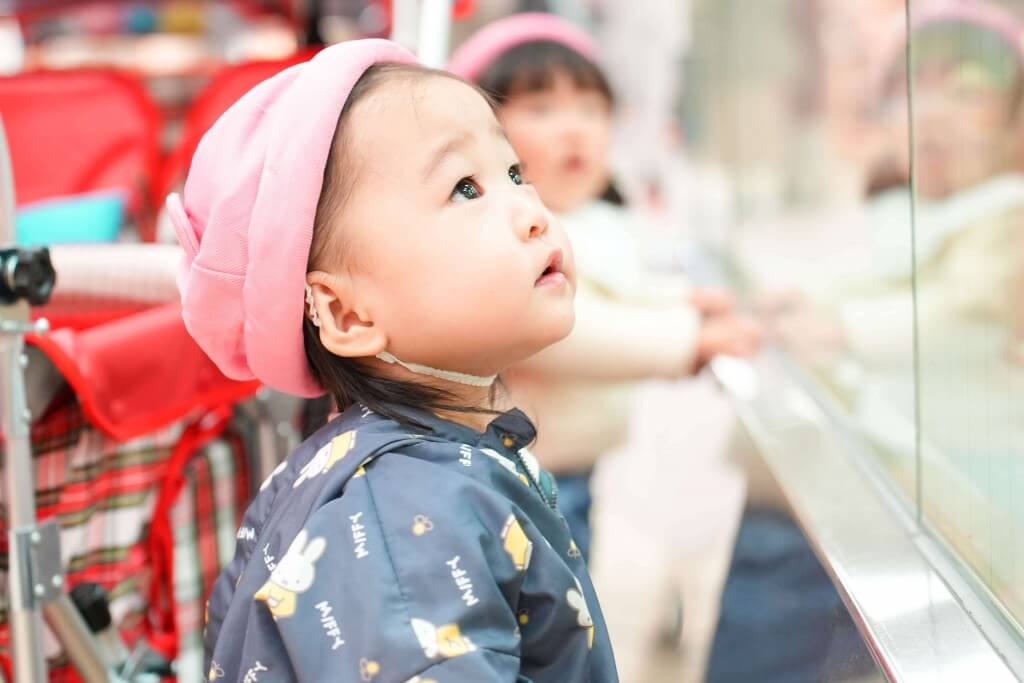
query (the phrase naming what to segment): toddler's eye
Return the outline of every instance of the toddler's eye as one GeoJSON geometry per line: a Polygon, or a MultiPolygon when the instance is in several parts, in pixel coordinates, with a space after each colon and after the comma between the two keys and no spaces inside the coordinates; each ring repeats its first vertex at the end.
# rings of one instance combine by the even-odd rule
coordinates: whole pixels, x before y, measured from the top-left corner
{"type": "Polygon", "coordinates": [[[475,199],[479,198],[482,194],[479,187],[471,177],[467,177],[458,181],[452,191],[450,198],[451,201],[462,201],[475,199]]]}
{"type": "Polygon", "coordinates": [[[523,185],[525,182],[522,175],[523,171],[520,164],[514,164],[508,169],[508,174],[513,183],[517,185],[523,185]]]}

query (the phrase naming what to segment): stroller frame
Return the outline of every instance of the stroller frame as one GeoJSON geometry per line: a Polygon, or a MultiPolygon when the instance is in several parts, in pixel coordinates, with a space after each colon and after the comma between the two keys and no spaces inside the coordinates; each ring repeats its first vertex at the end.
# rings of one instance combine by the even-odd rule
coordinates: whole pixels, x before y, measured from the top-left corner
{"type": "MultiPolygon", "coordinates": [[[[39,524],[36,516],[35,493],[30,435],[32,417],[27,404],[24,373],[27,361],[24,351],[26,333],[45,333],[49,327],[46,320],[31,323],[29,304],[24,298],[0,307],[0,427],[4,436],[9,538],[9,621],[12,640],[13,679],[17,683],[44,683],[48,676],[43,650],[42,618],[43,614],[86,683],[124,680],[101,655],[101,648],[64,588],[64,578],[58,526],[55,519],[39,524]]],[[[13,175],[6,135],[0,121],[0,243],[14,243],[15,209],[13,175]]],[[[0,261],[4,271],[0,277],[10,279],[17,256],[0,261]]]]}

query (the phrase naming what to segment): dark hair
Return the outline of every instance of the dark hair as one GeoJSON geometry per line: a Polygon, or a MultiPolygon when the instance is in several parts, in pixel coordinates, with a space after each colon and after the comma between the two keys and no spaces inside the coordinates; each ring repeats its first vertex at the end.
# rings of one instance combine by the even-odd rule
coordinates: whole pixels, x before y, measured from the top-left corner
{"type": "Polygon", "coordinates": [[[579,89],[599,91],[613,105],[614,97],[608,81],[598,66],[575,50],[558,42],[543,40],[525,43],[514,47],[505,52],[478,77],[477,84],[501,105],[511,96],[545,90],[551,87],[556,73],[563,73],[569,76],[579,89]]]}
{"type": "MultiPolygon", "coordinates": [[[[551,89],[556,73],[564,73],[572,79],[577,88],[584,90],[596,90],[605,97],[611,107],[616,103],[609,82],[599,67],[574,49],[555,41],[542,40],[528,42],[509,49],[484,70],[477,80],[477,85],[501,107],[512,96],[551,89]]],[[[621,206],[626,202],[612,181],[600,197],[604,201],[621,206]]]]}
{"type": "MultiPolygon", "coordinates": [[[[437,413],[441,411],[498,414],[492,409],[457,405],[457,398],[448,391],[423,384],[393,379],[375,373],[369,364],[360,359],[342,358],[330,352],[321,343],[319,330],[307,316],[303,319],[303,341],[306,358],[314,378],[330,396],[340,411],[358,403],[383,416],[405,423],[415,422],[400,409],[407,408],[437,413]]],[[[316,270],[327,262],[329,253],[344,253],[343,249],[333,249],[343,237],[328,228],[340,213],[353,188],[351,165],[345,155],[347,144],[347,121],[354,105],[387,82],[402,78],[411,82],[419,77],[430,76],[459,79],[445,72],[415,65],[378,64],[367,69],[352,89],[341,111],[325,168],[323,184],[316,212],[307,270],[316,270]]],[[[490,398],[493,405],[495,388],[490,398]]]]}

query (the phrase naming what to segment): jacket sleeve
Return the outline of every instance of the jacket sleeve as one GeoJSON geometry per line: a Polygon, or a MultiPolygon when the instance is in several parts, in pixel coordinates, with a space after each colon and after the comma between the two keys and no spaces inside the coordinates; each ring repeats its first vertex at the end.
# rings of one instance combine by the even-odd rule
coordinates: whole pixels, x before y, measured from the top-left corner
{"type": "Polygon", "coordinates": [[[344,495],[318,509],[290,544],[266,583],[252,596],[269,615],[289,662],[281,664],[300,681],[360,681],[390,683],[432,680],[428,672],[442,672],[445,683],[515,682],[519,674],[519,635],[515,607],[532,543],[512,504],[466,482],[464,489],[455,490],[425,463],[407,462],[398,475],[389,461],[403,456],[389,453],[351,480],[344,495]]]}
{"type": "Polygon", "coordinates": [[[674,378],[691,374],[695,363],[700,317],[696,310],[687,304],[653,306],[609,301],[582,287],[577,294],[575,327],[568,337],[542,351],[518,366],[515,370],[530,375],[588,381],[633,381],[654,378],[674,378]]]}

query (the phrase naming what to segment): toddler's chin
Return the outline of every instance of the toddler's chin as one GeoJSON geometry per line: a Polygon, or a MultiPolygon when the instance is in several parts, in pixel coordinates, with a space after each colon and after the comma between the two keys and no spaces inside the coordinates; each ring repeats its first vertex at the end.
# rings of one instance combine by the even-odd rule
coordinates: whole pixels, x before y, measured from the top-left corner
{"type": "Polygon", "coordinates": [[[524,332],[529,332],[520,338],[514,348],[513,357],[507,359],[504,367],[509,368],[535,355],[548,347],[565,339],[572,331],[575,320],[574,310],[570,305],[565,311],[555,315],[549,315],[542,321],[535,321],[534,324],[523,328],[524,332]]]}
{"type": "Polygon", "coordinates": [[[574,307],[568,305],[565,310],[554,316],[545,324],[542,331],[538,336],[538,347],[535,352],[539,352],[545,348],[562,340],[570,334],[575,324],[575,314],[574,307]]]}

